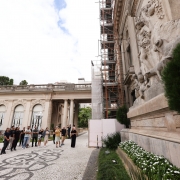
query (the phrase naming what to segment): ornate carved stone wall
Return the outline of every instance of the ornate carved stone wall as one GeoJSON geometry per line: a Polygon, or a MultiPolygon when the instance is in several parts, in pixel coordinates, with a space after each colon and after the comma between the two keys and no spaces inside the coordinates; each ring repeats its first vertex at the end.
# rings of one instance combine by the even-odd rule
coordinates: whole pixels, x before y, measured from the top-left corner
{"type": "Polygon", "coordinates": [[[129,0],[122,8],[122,17],[119,25],[120,39],[124,71],[124,79],[126,99],[128,106],[130,105],[128,116],[131,120],[131,129],[121,133],[123,140],[129,139],[133,140],[140,145],[144,146],[144,148],[157,154],[163,155],[180,168],[180,161],[173,157],[173,154],[178,154],[180,145],[180,116],[175,112],[169,110],[167,101],[164,95],[164,89],[161,77],[162,75],[162,71],[168,62],[172,60],[172,53],[174,48],[180,41],[180,11],[177,11],[178,7],[180,10],[180,2],[176,0],[129,0]],[[127,65],[129,60],[127,54],[128,47],[131,47],[132,67],[134,68],[134,72],[130,73],[130,70],[127,70],[127,65]],[[158,142],[161,146],[159,149],[154,146],[158,142]],[[166,147],[167,153],[163,152],[166,147]],[[141,143],[145,141],[146,139],[147,143],[141,143]],[[134,103],[131,105],[131,101],[134,103]]]}

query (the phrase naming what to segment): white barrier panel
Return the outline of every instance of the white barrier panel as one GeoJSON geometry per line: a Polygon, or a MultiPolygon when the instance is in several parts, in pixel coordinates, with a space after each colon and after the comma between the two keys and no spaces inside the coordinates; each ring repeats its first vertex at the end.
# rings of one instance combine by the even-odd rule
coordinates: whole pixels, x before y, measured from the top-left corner
{"type": "Polygon", "coordinates": [[[98,147],[102,146],[101,140],[102,134],[102,121],[100,120],[89,120],[89,124],[88,127],[89,131],[88,136],[89,134],[88,142],[88,146],[91,147],[95,147],[100,146],[98,147]],[[97,139],[98,136],[98,141],[97,139]]]}
{"type": "Polygon", "coordinates": [[[116,133],[114,132],[119,132],[126,127],[123,127],[125,126],[121,124],[115,119],[102,119],[100,120],[89,120],[89,133],[88,146],[91,147],[97,147],[97,146],[101,147],[102,145],[101,139],[109,134],[116,133]]]}

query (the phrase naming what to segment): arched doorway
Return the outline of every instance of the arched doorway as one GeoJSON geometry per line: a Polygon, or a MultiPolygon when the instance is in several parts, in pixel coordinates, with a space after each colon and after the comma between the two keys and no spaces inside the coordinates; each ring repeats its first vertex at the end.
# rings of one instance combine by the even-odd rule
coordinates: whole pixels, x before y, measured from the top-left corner
{"type": "Polygon", "coordinates": [[[35,105],[33,109],[31,122],[31,126],[32,130],[35,126],[39,129],[37,130],[40,130],[42,122],[43,113],[41,112],[43,112],[43,108],[41,104],[36,104],[38,105],[35,105]]]}
{"type": "Polygon", "coordinates": [[[19,105],[15,107],[14,114],[13,118],[12,123],[13,126],[18,127],[21,129],[22,129],[21,125],[22,126],[23,117],[24,113],[24,109],[23,105],[19,105]]]}

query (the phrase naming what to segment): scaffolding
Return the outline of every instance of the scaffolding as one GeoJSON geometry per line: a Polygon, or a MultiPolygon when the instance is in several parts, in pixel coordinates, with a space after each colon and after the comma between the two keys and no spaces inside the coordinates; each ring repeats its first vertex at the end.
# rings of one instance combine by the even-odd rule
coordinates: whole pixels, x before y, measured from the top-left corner
{"type": "Polygon", "coordinates": [[[119,106],[121,106],[122,102],[122,86],[121,81],[117,78],[118,72],[118,67],[120,64],[118,60],[117,62],[117,58],[120,58],[120,50],[116,50],[115,42],[117,42],[118,38],[118,37],[114,31],[113,16],[113,12],[115,1],[116,0],[101,0],[100,2],[99,0],[100,12],[100,43],[101,59],[101,63],[102,85],[102,97],[103,111],[103,115],[105,119],[112,118],[116,118],[116,112],[119,106]]]}

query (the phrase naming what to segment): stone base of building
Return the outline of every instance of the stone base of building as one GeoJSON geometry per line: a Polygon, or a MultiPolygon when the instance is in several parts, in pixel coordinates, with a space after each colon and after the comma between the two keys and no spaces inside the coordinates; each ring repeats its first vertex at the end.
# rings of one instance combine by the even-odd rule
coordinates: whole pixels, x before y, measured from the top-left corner
{"type": "Polygon", "coordinates": [[[175,165],[180,168],[180,115],[175,112],[169,110],[166,98],[165,98],[164,94],[160,94],[160,95],[137,107],[131,108],[128,113],[128,116],[131,120],[131,129],[125,129],[121,131],[121,135],[122,141],[128,140],[132,140],[147,151],[151,152],[158,155],[162,155],[175,165]]]}

